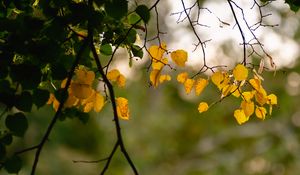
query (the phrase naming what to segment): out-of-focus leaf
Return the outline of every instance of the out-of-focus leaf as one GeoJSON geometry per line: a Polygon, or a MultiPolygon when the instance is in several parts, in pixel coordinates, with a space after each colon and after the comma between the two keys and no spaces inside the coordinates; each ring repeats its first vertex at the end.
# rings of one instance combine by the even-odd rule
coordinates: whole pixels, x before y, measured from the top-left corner
{"type": "Polygon", "coordinates": [[[22,161],[19,156],[13,155],[15,156],[13,156],[5,161],[4,163],[4,167],[8,173],[13,173],[17,174],[20,170],[22,166],[22,161]]]}
{"type": "Polygon", "coordinates": [[[30,112],[32,107],[33,102],[32,95],[27,91],[23,91],[21,95],[16,96],[16,97],[15,101],[16,99],[15,105],[18,109],[26,112],[30,112]]]}
{"type": "Polygon", "coordinates": [[[48,100],[50,95],[49,91],[40,89],[35,89],[33,92],[33,101],[35,105],[39,108],[46,104],[46,103],[48,100]]]}
{"type": "Polygon", "coordinates": [[[136,9],[136,13],[140,16],[145,23],[149,23],[148,22],[150,18],[150,13],[148,7],[144,5],[139,5],[136,9]]]}
{"type": "Polygon", "coordinates": [[[101,44],[100,51],[103,55],[111,55],[112,53],[112,48],[110,44],[103,44],[102,46],[101,44]]]}
{"type": "Polygon", "coordinates": [[[6,127],[13,133],[11,134],[22,137],[25,133],[28,127],[28,122],[26,116],[22,113],[17,113],[13,115],[8,115],[5,121],[5,123],[6,127]]]}
{"type": "Polygon", "coordinates": [[[119,20],[123,17],[127,15],[128,9],[128,4],[127,0],[110,0],[112,1],[107,1],[105,4],[105,9],[108,15],[118,20],[119,20]]]}

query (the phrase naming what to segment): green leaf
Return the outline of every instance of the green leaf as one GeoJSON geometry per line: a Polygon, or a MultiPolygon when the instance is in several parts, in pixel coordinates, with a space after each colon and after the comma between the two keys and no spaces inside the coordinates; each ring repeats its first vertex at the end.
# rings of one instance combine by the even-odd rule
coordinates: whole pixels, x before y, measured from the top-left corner
{"type": "Polygon", "coordinates": [[[5,124],[7,128],[11,131],[13,135],[22,137],[25,133],[28,127],[28,122],[26,116],[22,113],[17,113],[13,115],[8,115],[5,121],[5,124]]]}
{"type": "Polygon", "coordinates": [[[289,4],[291,10],[295,12],[297,12],[299,10],[300,6],[300,1],[298,0],[285,0],[285,3],[289,4]]]}
{"type": "Polygon", "coordinates": [[[131,48],[132,52],[135,57],[143,58],[143,50],[137,45],[133,45],[131,48]]]}
{"type": "Polygon", "coordinates": [[[48,100],[50,95],[49,91],[41,89],[35,89],[33,92],[33,100],[34,104],[38,107],[36,108],[39,108],[45,105],[48,100]]]}
{"type": "Polygon", "coordinates": [[[103,44],[102,46],[101,44],[100,51],[103,55],[109,55],[107,56],[112,55],[112,48],[110,44],[103,44]]]}
{"type": "Polygon", "coordinates": [[[32,107],[33,101],[32,97],[30,93],[31,92],[25,91],[23,91],[21,95],[16,96],[16,100],[15,105],[18,109],[26,112],[30,112],[32,107]]]}
{"type": "Polygon", "coordinates": [[[39,84],[41,80],[41,75],[42,77],[41,71],[39,68],[39,67],[29,64],[20,64],[16,65],[13,65],[11,68],[10,76],[14,81],[22,83],[21,84],[23,89],[32,89],[36,88],[39,84]]]}
{"type": "Polygon", "coordinates": [[[132,28],[128,34],[126,39],[127,43],[131,44],[135,42],[136,40],[136,34],[137,34],[136,30],[133,29],[132,28]]]}
{"type": "Polygon", "coordinates": [[[54,80],[62,80],[66,78],[68,73],[64,65],[63,65],[59,63],[51,65],[51,75],[54,80]]]}
{"type": "Polygon", "coordinates": [[[12,134],[8,133],[5,133],[1,136],[0,140],[0,144],[6,145],[10,145],[11,144],[13,139],[12,134]]]}
{"type": "Polygon", "coordinates": [[[137,23],[141,18],[138,14],[134,13],[131,13],[128,17],[129,24],[131,24],[132,25],[137,23]]]}
{"type": "Polygon", "coordinates": [[[4,159],[6,155],[6,149],[4,145],[0,143],[0,160],[4,159]]]}
{"type": "Polygon", "coordinates": [[[17,174],[20,170],[22,166],[22,161],[19,156],[13,155],[15,156],[13,156],[5,161],[4,163],[4,167],[8,173],[13,173],[17,174]]]}
{"type": "Polygon", "coordinates": [[[140,5],[136,8],[135,12],[136,10],[136,12],[142,19],[145,23],[149,23],[148,22],[150,19],[150,13],[148,7],[144,5],[140,5]]]}
{"type": "Polygon", "coordinates": [[[127,15],[128,11],[128,4],[127,0],[110,0],[112,1],[107,1],[105,4],[105,9],[107,14],[112,17],[118,20],[119,20],[123,17],[127,15]]]}

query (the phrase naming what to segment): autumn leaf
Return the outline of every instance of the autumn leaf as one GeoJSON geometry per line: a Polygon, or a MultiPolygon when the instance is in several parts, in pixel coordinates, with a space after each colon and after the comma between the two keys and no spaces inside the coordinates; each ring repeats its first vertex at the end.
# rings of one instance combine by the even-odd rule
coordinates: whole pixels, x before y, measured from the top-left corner
{"type": "Polygon", "coordinates": [[[238,123],[239,124],[241,125],[242,124],[248,121],[249,119],[250,118],[246,116],[244,112],[244,110],[240,109],[238,109],[234,111],[234,116],[238,123]]]}
{"type": "Polygon", "coordinates": [[[126,83],[126,79],[124,75],[120,73],[121,72],[117,69],[114,69],[110,71],[107,74],[107,78],[112,82],[116,82],[118,86],[122,88],[125,87],[126,83]]]}
{"type": "Polygon", "coordinates": [[[263,120],[264,120],[267,112],[265,108],[263,107],[256,106],[255,113],[257,117],[263,120]]]}
{"type": "Polygon", "coordinates": [[[239,81],[246,80],[248,76],[248,70],[244,65],[240,64],[238,64],[233,70],[233,75],[235,79],[235,80],[239,81]]]}
{"type": "Polygon", "coordinates": [[[166,81],[170,81],[171,80],[171,76],[169,75],[160,75],[159,78],[159,83],[162,83],[166,81]]]}
{"type": "Polygon", "coordinates": [[[244,112],[246,116],[246,117],[250,117],[254,112],[254,102],[252,101],[242,101],[241,103],[241,107],[244,112]]]}
{"type": "Polygon", "coordinates": [[[157,60],[161,60],[163,56],[163,55],[166,51],[166,47],[167,47],[165,43],[163,42],[162,41],[161,46],[154,45],[149,48],[149,52],[151,57],[150,59],[153,61],[157,60]]]}
{"type": "Polygon", "coordinates": [[[241,93],[241,88],[238,86],[233,84],[232,86],[231,84],[231,88],[230,92],[233,96],[238,97],[240,97],[241,93]]]}
{"type": "Polygon", "coordinates": [[[277,105],[277,96],[275,94],[271,94],[267,96],[267,104],[273,105],[277,105]]]}
{"type": "Polygon", "coordinates": [[[150,81],[152,85],[152,87],[153,85],[155,89],[157,87],[159,83],[159,79],[160,73],[162,71],[158,70],[155,69],[151,71],[150,76],[150,81]]]}
{"type": "Polygon", "coordinates": [[[80,68],[75,70],[76,80],[75,79],[76,83],[90,85],[92,84],[95,78],[95,73],[92,71],[88,71],[84,68],[80,68]]]}
{"type": "Polygon", "coordinates": [[[113,81],[117,81],[117,79],[120,75],[120,73],[118,69],[114,69],[110,70],[107,74],[107,76],[108,80],[113,81]]]}
{"type": "Polygon", "coordinates": [[[116,97],[117,113],[118,117],[124,120],[129,120],[130,111],[129,110],[128,105],[128,101],[127,99],[122,97],[118,97],[117,99],[116,97]]]}
{"type": "Polygon", "coordinates": [[[208,110],[209,107],[207,103],[205,102],[201,102],[198,107],[199,114],[200,113],[202,113],[208,110]]]}
{"type": "Polygon", "coordinates": [[[244,91],[246,92],[242,92],[242,98],[246,101],[248,102],[252,100],[251,99],[254,97],[254,93],[251,91],[244,91]]]}
{"type": "Polygon", "coordinates": [[[186,51],[182,50],[177,50],[172,52],[171,53],[171,58],[175,63],[177,65],[181,67],[184,67],[187,60],[188,55],[186,51]]]}
{"type": "Polygon", "coordinates": [[[168,59],[166,58],[164,58],[160,60],[153,60],[151,65],[153,69],[160,70],[167,64],[168,64],[168,59]]]}
{"type": "Polygon", "coordinates": [[[199,96],[207,85],[208,85],[208,80],[206,79],[201,78],[197,79],[195,83],[195,87],[196,95],[199,96]]]}
{"type": "Polygon", "coordinates": [[[75,97],[81,99],[85,99],[87,98],[92,94],[93,90],[88,84],[82,84],[74,82],[70,85],[72,86],[70,87],[75,97]]]}
{"type": "Polygon", "coordinates": [[[180,83],[184,83],[188,78],[188,73],[187,72],[183,72],[177,75],[177,81],[180,83]]]}
{"type": "Polygon", "coordinates": [[[184,83],[185,91],[188,95],[189,94],[193,88],[195,81],[196,80],[191,79],[187,79],[184,83]]]}
{"type": "Polygon", "coordinates": [[[219,88],[217,89],[222,90],[224,87],[225,86],[229,84],[230,80],[228,73],[225,72],[225,73],[218,71],[219,72],[215,72],[211,77],[213,84],[214,84],[219,88]]]}

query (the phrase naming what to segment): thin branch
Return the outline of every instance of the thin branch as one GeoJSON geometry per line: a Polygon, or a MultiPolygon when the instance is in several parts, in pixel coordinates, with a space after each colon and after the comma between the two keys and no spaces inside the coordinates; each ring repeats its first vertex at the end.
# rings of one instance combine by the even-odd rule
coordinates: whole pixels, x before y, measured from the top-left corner
{"type": "MultiPolygon", "coordinates": [[[[107,87],[110,95],[110,98],[113,110],[115,126],[116,130],[117,138],[118,140],[115,146],[115,147],[120,146],[120,148],[123,154],[127,160],[133,171],[136,175],[138,174],[137,169],[136,169],[134,164],[130,158],[130,157],[127,152],[125,146],[123,142],[122,134],[121,133],[121,129],[117,112],[117,109],[115,97],[114,90],[112,85],[108,79],[105,72],[104,71],[101,63],[95,48],[94,44],[92,40],[90,40],[89,45],[89,46],[91,50],[99,72],[103,79],[103,80],[107,87]]],[[[107,162],[108,162],[105,167],[101,174],[104,174],[109,165],[109,163],[113,154],[115,153],[115,149],[117,148],[114,148],[114,150],[111,155],[107,162]]]]}
{"type": "Polygon", "coordinates": [[[230,7],[232,13],[235,20],[236,24],[237,25],[241,35],[243,43],[242,42],[243,46],[243,64],[245,65],[247,64],[246,59],[246,42],[244,34],[239,22],[236,16],[236,14],[231,3],[232,2],[231,0],[227,0],[228,3],[230,7]]]}

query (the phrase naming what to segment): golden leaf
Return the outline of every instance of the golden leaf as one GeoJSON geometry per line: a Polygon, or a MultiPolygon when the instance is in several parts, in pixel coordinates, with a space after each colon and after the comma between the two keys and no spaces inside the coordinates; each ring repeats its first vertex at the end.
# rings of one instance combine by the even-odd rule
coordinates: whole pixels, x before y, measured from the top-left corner
{"type": "Polygon", "coordinates": [[[176,63],[176,65],[183,67],[185,66],[185,63],[187,60],[188,55],[186,51],[182,50],[177,50],[172,52],[171,51],[171,56],[172,60],[176,63]]]}
{"type": "Polygon", "coordinates": [[[187,72],[183,72],[177,75],[177,81],[181,83],[184,83],[188,78],[188,73],[187,72]]]}
{"type": "Polygon", "coordinates": [[[114,70],[110,70],[107,74],[107,76],[108,80],[113,81],[117,81],[117,80],[120,75],[120,73],[118,69],[112,69],[114,70]]]}
{"type": "Polygon", "coordinates": [[[209,107],[207,103],[205,102],[201,102],[198,107],[199,114],[200,113],[207,111],[209,107]]]}
{"type": "Polygon", "coordinates": [[[87,98],[92,94],[93,90],[90,85],[85,84],[75,83],[75,82],[71,84],[71,89],[75,97],[81,99],[85,99],[87,98]]]}
{"type": "Polygon", "coordinates": [[[273,105],[277,105],[277,96],[275,94],[271,94],[267,96],[267,104],[273,105]]]}
{"type": "Polygon", "coordinates": [[[251,100],[254,96],[254,92],[253,91],[249,92],[251,91],[246,91],[242,93],[242,98],[246,101],[248,102],[251,101],[251,100]]]}
{"type": "Polygon", "coordinates": [[[159,83],[162,83],[166,81],[170,81],[171,80],[171,76],[169,75],[160,75],[159,78],[159,83]]]}
{"type": "Polygon", "coordinates": [[[266,92],[263,88],[262,86],[260,89],[256,91],[255,96],[256,102],[260,104],[262,106],[268,101],[267,97],[267,93],[266,92]]]}
{"type": "Polygon", "coordinates": [[[127,99],[122,97],[117,97],[119,98],[116,98],[117,111],[118,117],[124,120],[129,120],[130,111],[129,110],[128,105],[128,101],[127,99]]]}
{"type": "Polygon", "coordinates": [[[195,80],[191,79],[187,79],[184,83],[185,90],[188,95],[191,91],[194,85],[195,80]]]}
{"type": "Polygon", "coordinates": [[[152,61],[152,65],[151,65],[153,69],[160,70],[167,64],[168,64],[168,59],[166,58],[164,58],[160,60],[154,60],[152,61]]]}
{"type": "Polygon", "coordinates": [[[250,118],[246,116],[244,112],[244,110],[240,109],[238,109],[234,111],[234,116],[238,123],[239,124],[241,125],[242,124],[248,121],[249,119],[250,118]]]}
{"type": "Polygon", "coordinates": [[[157,70],[155,69],[151,71],[150,76],[150,81],[152,85],[152,87],[153,85],[155,89],[158,85],[159,83],[159,78],[161,70],[157,70]]]}
{"type": "Polygon", "coordinates": [[[220,90],[224,88],[224,86],[229,85],[227,84],[231,81],[230,80],[228,73],[225,72],[225,73],[218,71],[219,72],[215,72],[211,77],[212,81],[218,88],[220,90]]]}
{"type": "Polygon", "coordinates": [[[241,93],[241,88],[238,86],[233,84],[232,86],[231,84],[231,88],[230,92],[233,96],[238,97],[240,97],[241,93]]]}
{"type": "Polygon", "coordinates": [[[264,120],[267,112],[265,108],[263,107],[256,106],[255,113],[257,117],[263,120],[264,120]]]}
{"type": "Polygon", "coordinates": [[[195,87],[196,95],[199,96],[207,85],[208,85],[208,80],[206,79],[201,78],[197,79],[195,83],[195,87]]]}
{"type": "Polygon", "coordinates": [[[250,117],[254,112],[254,102],[252,101],[242,101],[241,103],[241,107],[243,110],[246,116],[246,117],[250,117]]]}
{"type": "Polygon", "coordinates": [[[98,92],[99,93],[95,93],[94,109],[95,112],[100,112],[102,109],[105,103],[105,100],[103,96],[98,92]]]}
{"type": "Polygon", "coordinates": [[[125,87],[126,81],[126,79],[124,75],[120,74],[118,78],[117,79],[117,85],[122,88],[125,87]]]}
{"type": "Polygon", "coordinates": [[[88,71],[84,68],[78,68],[80,69],[76,69],[75,72],[76,78],[75,82],[81,84],[91,85],[93,82],[95,78],[95,73],[92,71],[88,71]]]}
{"type": "Polygon", "coordinates": [[[166,47],[167,47],[165,43],[163,42],[162,41],[161,46],[154,45],[149,48],[149,52],[151,57],[149,58],[153,61],[157,60],[161,60],[163,56],[163,55],[166,51],[166,47]]]}
{"type": "Polygon", "coordinates": [[[244,65],[240,64],[238,64],[233,70],[233,75],[235,79],[235,80],[239,81],[246,80],[248,76],[248,70],[244,65]]]}

